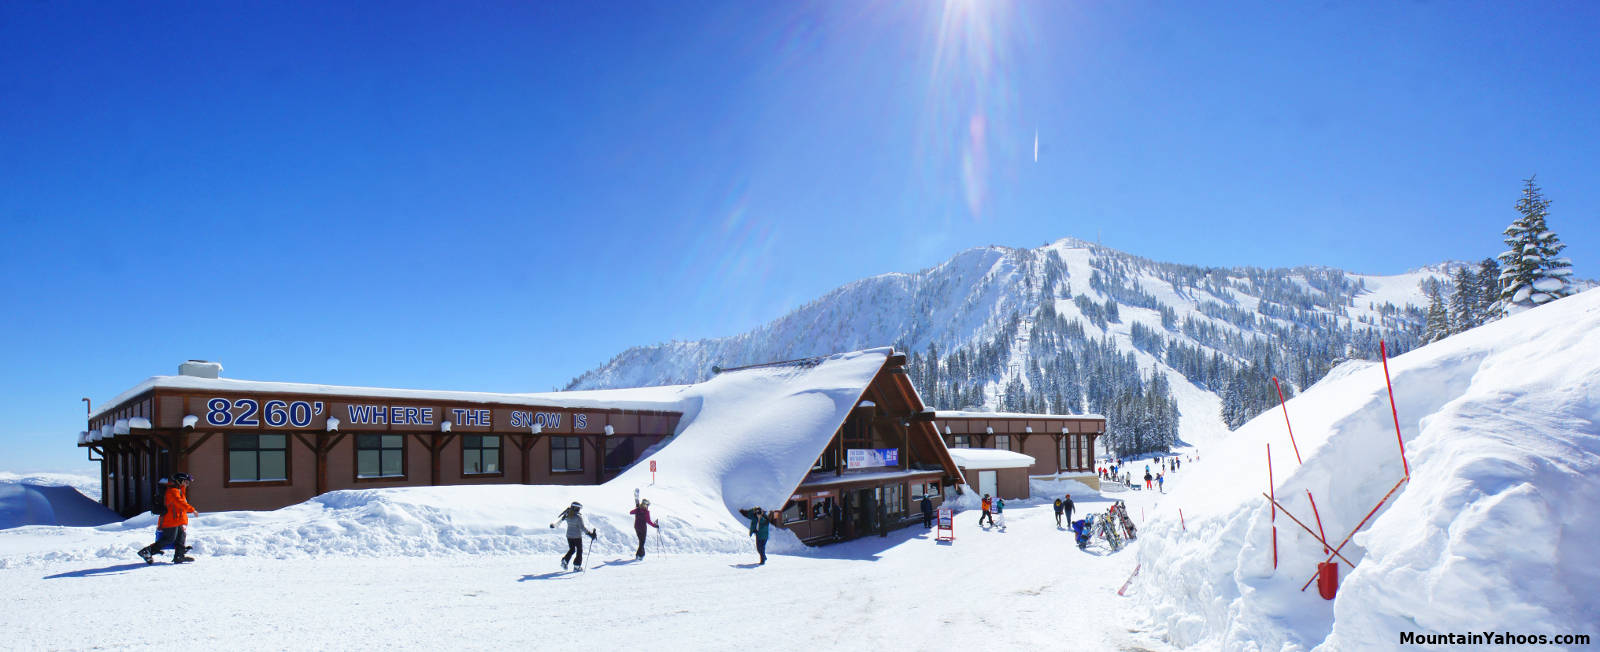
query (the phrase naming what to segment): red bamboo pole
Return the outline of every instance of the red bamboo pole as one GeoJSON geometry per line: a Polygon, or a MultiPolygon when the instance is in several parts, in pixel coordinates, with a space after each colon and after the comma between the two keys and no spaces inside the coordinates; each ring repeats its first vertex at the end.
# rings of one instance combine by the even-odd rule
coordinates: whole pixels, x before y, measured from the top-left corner
{"type": "Polygon", "coordinates": [[[1275,487],[1273,479],[1273,472],[1270,453],[1270,442],[1266,446],[1269,477],[1269,498],[1273,504],[1271,516],[1272,530],[1273,568],[1276,569],[1278,564],[1278,555],[1276,529],[1275,522],[1276,514],[1275,487]]]}
{"type": "Polygon", "coordinates": [[[1393,395],[1392,386],[1387,365],[1386,344],[1380,339],[1380,354],[1383,361],[1383,366],[1388,393],[1391,404],[1391,408],[1397,435],[1397,440],[1399,443],[1400,453],[1406,478],[1409,478],[1409,466],[1405,454],[1397,412],[1393,395]]]}
{"type": "Polygon", "coordinates": [[[1182,513],[1181,508],[1179,508],[1180,518],[1180,523],[1184,531],[1186,532],[1186,523],[1182,513]]]}
{"type": "Polygon", "coordinates": [[[1328,554],[1329,549],[1326,542],[1326,537],[1314,499],[1309,489],[1306,492],[1311,505],[1316,522],[1318,526],[1318,531],[1324,546],[1324,554],[1328,554]]]}
{"type": "MultiPolygon", "coordinates": [[[[1391,489],[1341,542],[1338,546],[1334,547],[1333,551],[1336,555],[1365,524],[1387,501],[1399,487],[1409,479],[1408,477],[1402,477],[1391,489]]],[[[1315,581],[1318,574],[1314,573],[1311,579],[1302,587],[1301,592],[1305,591],[1311,583],[1315,581]]],[[[1334,557],[1330,555],[1324,562],[1331,561],[1334,557]]]]}
{"type": "Polygon", "coordinates": [[[1297,459],[1297,463],[1304,464],[1300,454],[1292,431],[1286,406],[1286,402],[1277,377],[1273,377],[1273,381],[1278,394],[1280,398],[1280,404],[1282,408],[1292,445],[1297,459]]]}

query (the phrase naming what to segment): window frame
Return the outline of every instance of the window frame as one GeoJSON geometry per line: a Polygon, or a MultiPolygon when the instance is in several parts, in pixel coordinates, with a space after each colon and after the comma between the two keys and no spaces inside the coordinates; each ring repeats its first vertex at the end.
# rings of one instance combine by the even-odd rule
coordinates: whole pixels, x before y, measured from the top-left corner
{"type": "Polygon", "coordinates": [[[466,478],[484,478],[501,477],[505,475],[506,460],[504,443],[501,435],[472,433],[461,435],[460,445],[461,457],[461,477],[466,478]],[[479,462],[482,463],[482,450],[494,450],[497,454],[497,470],[490,472],[472,472],[468,470],[467,462],[469,449],[479,451],[479,462]],[[480,446],[469,448],[467,443],[469,437],[477,437],[480,446]],[[494,447],[485,447],[481,443],[492,438],[496,442],[494,447]]]}
{"type": "Polygon", "coordinates": [[[1011,451],[1011,438],[1009,434],[997,434],[992,436],[991,449],[996,450],[1002,450],[1011,451]],[[1005,444],[1002,449],[1001,445],[1002,440],[1005,444]]]}
{"type": "Polygon", "coordinates": [[[971,449],[971,442],[970,435],[962,434],[951,435],[952,439],[949,448],[954,448],[971,449]]]}
{"type": "Polygon", "coordinates": [[[549,443],[549,471],[550,475],[579,474],[584,473],[583,438],[576,435],[553,435],[547,438],[549,443]],[[570,458],[571,451],[575,450],[577,457],[577,468],[565,468],[557,469],[556,464],[556,455],[558,450],[562,451],[570,458]],[[571,446],[564,445],[569,442],[573,445],[571,446]],[[564,444],[558,448],[557,443],[564,444]]]}
{"type": "Polygon", "coordinates": [[[353,481],[359,483],[384,482],[404,481],[409,479],[409,436],[405,434],[379,432],[375,433],[354,433],[352,464],[353,481]],[[400,464],[401,474],[395,475],[362,476],[360,470],[361,450],[374,450],[369,448],[365,449],[361,445],[363,437],[378,437],[380,443],[379,452],[379,473],[383,467],[383,456],[381,451],[390,450],[381,445],[384,437],[400,437],[400,464]]]}
{"type": "Polygon", "coordinates": [[[606,438],[602,447],[601,464],[603,470],[607,472],[619,472],[639,459],[639,451],[632,436],[622,435],[615,435],[606,438]],[[610,466],[610,459],[613,452],[620,449],[626,445],[632,454],[627,461],[616,466],[610,466]]]}
{"type": "Polygon", "coordinates": [[[224,433],[223,450],[223,484],[224,488],[241,487],[259,487],[292,486],[293,471],[292,467],[293,453],[292,435],[284,432],[249,433],[224,433]],[[284,478],[271,480],[233,480],[231,462],[234,437],[250,436],[257,437],[257,447],[253,449],[256,453],[257,474],[259,478],[260,456],[259,437],[263,435],[284,437],[284,478]]]}

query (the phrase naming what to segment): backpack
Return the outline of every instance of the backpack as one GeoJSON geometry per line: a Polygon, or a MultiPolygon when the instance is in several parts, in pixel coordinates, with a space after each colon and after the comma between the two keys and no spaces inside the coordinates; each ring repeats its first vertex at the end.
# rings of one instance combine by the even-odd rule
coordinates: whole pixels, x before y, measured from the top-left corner
{"type": "Polygon", "coordinates": [[[150,511],[153,514],[157,516],[164,516],[167,510],[165,502],[165,495],[170,486],[168,483],[162,483],[157,485],[155,502],[150,511]]]}

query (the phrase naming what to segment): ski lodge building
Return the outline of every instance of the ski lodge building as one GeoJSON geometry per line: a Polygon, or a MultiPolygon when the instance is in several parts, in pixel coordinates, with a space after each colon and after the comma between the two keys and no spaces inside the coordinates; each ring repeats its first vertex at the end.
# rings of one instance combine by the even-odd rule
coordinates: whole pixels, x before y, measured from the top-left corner
{"type": "Polygon", "coordinates": [[[713,378],[697,384],[632,389],[516,394],[392,389],[236,380],[220,377],[221,364],[193,361],[181,364],[178,375],[150,377],[92,413],[77,442],[101,467],[102,503],[127,518],[152,507],[158,479],[182,471],[195,475],[190,498],[203,511],[268,510],[295,504],[334,490],[461,484],[599,485],[628,472],[653,474],[657,461],[674,471],[662,483],[693,480],[719,486],[731,512],[745,506],[781,507],[780,524],[810,544],[880,533],[920,520],[919,499],[929,494],[937,504],[965,484],[1010,498],[1026,497],[1027,475],[1079,472],[1092,476],[1094,438],[1105,431],[1103,417],[940,412],[924,406],[905,372],[906,357],[888,348],[715,371],[713,378]],[[1015,457],[994,469],[957,457],[973,447],[1015,457]]]}

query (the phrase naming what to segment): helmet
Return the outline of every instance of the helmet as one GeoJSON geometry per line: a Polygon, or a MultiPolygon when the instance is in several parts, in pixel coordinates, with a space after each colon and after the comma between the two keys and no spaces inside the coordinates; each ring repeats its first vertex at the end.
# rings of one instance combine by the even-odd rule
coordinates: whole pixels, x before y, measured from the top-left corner
{"type": "Polygon", "coordinates": [[[173,481],[177,483],[193,482],[194,478],[191,474],[182,472],[173,475],[173,481]]]}
{"type": "Polygon", "coordinates": [[[641,505],[648,507],[650,503],[648,499],[645,499],[641,501],[641,505]]]}
{"type": "Polygon", "coordinates": [[[579,501],[573,501],[570,506],[573,510],[581,509],[582,505],[579,501]]]}

